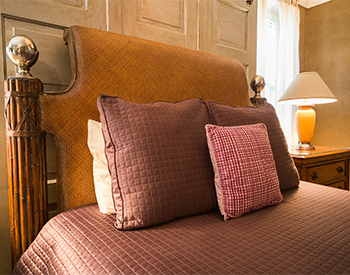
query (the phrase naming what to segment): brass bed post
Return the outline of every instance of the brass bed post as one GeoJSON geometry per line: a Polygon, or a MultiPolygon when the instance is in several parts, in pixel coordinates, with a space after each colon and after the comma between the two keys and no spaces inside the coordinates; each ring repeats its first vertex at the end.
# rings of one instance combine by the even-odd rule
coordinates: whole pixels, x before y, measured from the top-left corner
{"type": "Polygon", "coordinates": [[[18,66],[16,75],[6,79],[5,84],[5,108],[7,155],[8,171],[9,205],[12,260],[13,265],[17,262],[22,253],[26,250],[48,218],[46,175],[46,164],[45,133],[40,130],[40,116],[39,97],[43,90],[43,84],[39,79],[32,77],[29,73],[29,67],[33,65],[36,61],[38,56],[35,45],[28,37],[22,36],[16,36],[11,39],[8,47],[6,49],[8,56],[13,63],[18,66]]]}
{"type": "Polygon", "coordinates": [[[256,75],[251,79],[250,86],[252,90],[253,90],[255,94],[254,96],[250,98],[251,103],[255,106],[258,106],[263,104],[268,101],[267,100],[267,99],[261,95],[261,93],[265,87],[265,79],[260,75],[256,75]]]}

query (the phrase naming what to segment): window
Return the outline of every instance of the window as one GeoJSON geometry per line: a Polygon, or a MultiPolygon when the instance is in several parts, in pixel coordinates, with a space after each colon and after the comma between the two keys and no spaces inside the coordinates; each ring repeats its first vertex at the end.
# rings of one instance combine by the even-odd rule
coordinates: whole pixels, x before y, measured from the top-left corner
{"type": "MultiPolygon", "coordinates": [[[[269,103],[276,107],[277,97],[276,85],[277,79],[277,69],[278,65],[277,61],[278,53],[278,45],[279,25],[279,21],[278,6],[279,2],[276,0],[267,0],[267,8],[265,16],[265,22],[264,39],[263,37],[265,47],[263,55],[266,62],[262,75],[264,76],[266,82],[266,86],[263,92],[269,103]]],[[[260,46],[258,43],[258,47],[260,46]]],[[[258,59],[258,61],[262,59],[258,59]]],[[[260,72],[257,73],[260,74],[260,72]]]]}
{"type": "Polygon", "coordinates": [[[275,107],[289,146],[297,144],[297,139],[296,132],[293,130],[294,126],[294,118],[292,106],[277,104],[277,102],[296,74],[299,73],[299,24],[300,16],[296,1],[288,0],[258,0],[258,17],[257,62],[257,74],[261,75],[265,78],[266,86],[263,92],[268,101],[275,107]]]}

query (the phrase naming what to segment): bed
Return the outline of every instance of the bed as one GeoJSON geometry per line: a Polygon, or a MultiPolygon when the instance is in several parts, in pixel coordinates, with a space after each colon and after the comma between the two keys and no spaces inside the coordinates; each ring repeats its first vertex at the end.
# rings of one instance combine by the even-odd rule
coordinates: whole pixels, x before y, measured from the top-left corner
{"type": "Polygon", "coordinates": [[[66,31],[65,38],[70,50],[74,75],[70,88],[63,94],[41,94],[39,98],[41,131],[54,134],[57,143],[58,157],[59,214],[47,222],[14,267],[13,274],[306,274],[350,274],[350,192],[300,181],[273,107],[267,103],[253,107],[249,99],[247,81],[243,66],[238,62],[228,58],[79,26],[73,26],[66,31]],[[108,199],[95,191],[97,178],[101,177],[94,163],[98,157],[93,153],[91,137],[98,132],[92,129],[92,120],[99,127],[99,139],[105,142],[99,150],[103,150],[110,178],[109,197],[113,207],[102,206],[108,199]]]}

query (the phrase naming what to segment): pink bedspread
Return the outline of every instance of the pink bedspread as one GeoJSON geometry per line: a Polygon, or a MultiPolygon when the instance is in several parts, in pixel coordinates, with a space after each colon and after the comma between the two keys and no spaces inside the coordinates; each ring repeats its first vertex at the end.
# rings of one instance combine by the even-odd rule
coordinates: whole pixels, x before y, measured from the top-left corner
{"type": "Polygon", "coordinates": [[[227,274],[259,274],[263,273],[276,274],[350,274],[350,192],[303,182],[299,188],[284,192],[284,201],[279,205],[266,208],[225,222],[218,212],[211,213],[180,219],[163,225],[132,231],[118,231],[114,226],[114,217],[100,214],[97,205],[88,205],[59,215],[49,221],[35,240],[21,258],[13,271],[16,274],[101,274],[171,274],[178,273],[185,274],[204,273],[227,274]]]}

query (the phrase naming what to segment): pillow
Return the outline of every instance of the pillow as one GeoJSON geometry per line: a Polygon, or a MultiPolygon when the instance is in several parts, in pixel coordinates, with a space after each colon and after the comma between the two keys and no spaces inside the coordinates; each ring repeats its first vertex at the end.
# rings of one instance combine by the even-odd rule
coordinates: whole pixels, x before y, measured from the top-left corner
{"type": "Polygon", "coordinates": [[[95,191],[96,196],[98,205],[101,213],[106,214],[110,214],[115,213],[114,204],[112,198],[112,191],[111,180],[110,175],[108,170],[107,161],[104,150],[105,150],[105,143],[103,137],[101,126],[101,123],[93,120],[88,120],[88,146],[93,157],[93,172],[95,191]]]}
{"type": "Polygon", "coordinates": [[[215,185],[219,208],[225,220],[238,217],[255,210],[268,206],[277,204],[281,202],[283,198],[280,191],[278,177],[266,127],[264,124],[224,127],[212,125],[206,125],[207,137],[210,154],[214,169],[215,177],[215,185]]]}
{"type": "Polygon", "coordinates": [[[209,123],[208,111],[202,99],[189,99],[175,103],[161,102],[139,104],[128,102],[120,98],[102,95],[98,99],[98,105],[106,147],[106,154],[112,181],[113,198],[116,210],[116,228],[126,230],[144,227],[167,222],[177,218],[211,211],[217,208],[215,193],[213,172],[206,140],[205,125],[209,123]]]}
{"type": "Polygon", "coordinates": [[[297,170],[288,150],[288,146],[277,116],[274,107],[267,103],[254,107],[239,107],[241,106],[234,107],[228,106],[212,101],[207,101],[206,103],[208,107],[215,125],[224,126],[234,126],[252,124],[263,123],[266,125],[273,154],[279,179],[281,191],[296,187],[299,185],[299,175],[297,170]]]}

